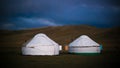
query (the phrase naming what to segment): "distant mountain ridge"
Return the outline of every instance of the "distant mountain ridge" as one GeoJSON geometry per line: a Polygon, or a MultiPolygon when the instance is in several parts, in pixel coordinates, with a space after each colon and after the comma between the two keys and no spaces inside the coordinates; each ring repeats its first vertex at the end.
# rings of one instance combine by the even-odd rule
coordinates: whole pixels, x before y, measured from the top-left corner
{"type": "Polygon", "coordinates": [[[114,28],[98,28],[86,25],[80,25],[76,26],[72,25],[74,26],[66,26],[50,27],[40,28],[30,29],[14,31],[6,30],[1,30],[0,37],[1,35],[0,44],[1,44],[0,47],[21,47],[23,43],[24,43],[30,39],[34,37],[33,36],[39,33],[44,33],[52,39],[61,45],[67,45],[71,42],[78,37],[82,35],[87,35],[95,41],[101,44],[105,47],[112,47],[113,45],[117,47],[118,47],[120,40],[120,27],[114,28]]]}

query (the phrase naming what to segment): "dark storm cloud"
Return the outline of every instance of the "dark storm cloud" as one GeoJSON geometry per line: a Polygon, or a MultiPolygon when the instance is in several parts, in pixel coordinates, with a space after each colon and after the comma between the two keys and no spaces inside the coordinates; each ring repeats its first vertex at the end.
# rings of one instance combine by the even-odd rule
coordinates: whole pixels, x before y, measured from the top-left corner
{"type": "Polygon", "coordinates": [[[106,2],[108,1],[109,3],[110,4],[115,6],[119,6],[120,8],[120,0],[108,0],[106,2]]]}
{"type": "Polygon", "coordinates": [[[29,15],[31,13],[35,13],[33,14],[37,13],[39,13],[43,14],[40,12],[47,11],[49,8],[50,7],[42,2],[44,1],[36,0],[3,0],[5,1],[1,2],[2,4],[1,5],[2,15],[5,16],[11,16],[24,15],[29,15]]]}
{"type": "Polygon", "coordinates": [[[32,27],[38,27],[38,23],[40,27],[41,26],[46,25],[48,26],[52,26],[68,24],[102,24],[110,24],[114,25],[114,23],[119,24],[120,20],[120,1],[116,0],[0,0],[0,27],[5,28],[20,28],[25,27],[23,28],[32,27]],[[34,23],[33,25],[31,22],[31,20],[34,23]],[[41,23],[41,24],[39,23],[40,21],[41,23]],[[25,26],[22,25],[25,24],[25,26]],[[52,22],[50,21],[53,20],[52,22]],[[44,24],[45,23],[47,24],[44,24]]]}
{"type": "Polygon", "coordinates": [[[5,14],[6,16],[9,15],[7,16],[11,15],[10,16],[14,15],[12,16],[16,15],[14,16],[19,15],[28,15],[32,13],[37,15],[38,13],[41,14],[41,15],[50,11],[58,11],[65,8],[72,7],[76,7],[78,6],[79,8],[79,5],[84,4],[96,6],[97,5],[107,5],[120,7],[120,1],[116,0],[90,0],[92,1],[86,0],[1,0],[0,4],[1,8],[0,9],[2,10],[1,13],[4,17],[5,14]]]}

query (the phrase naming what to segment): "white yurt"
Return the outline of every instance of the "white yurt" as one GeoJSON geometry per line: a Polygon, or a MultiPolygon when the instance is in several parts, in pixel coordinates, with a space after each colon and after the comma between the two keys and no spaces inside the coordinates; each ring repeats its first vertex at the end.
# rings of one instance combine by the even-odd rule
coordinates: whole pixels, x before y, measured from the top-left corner
{"type": "Polygon", "coordinates": [[[42,33],[38,33],[40,34],[35,35],[31,40],[24,44],[24,46],[22,48],[22,54],[25,55],[59,55],[59,44],[58,44],[51,39],[49,37],[42,33]]]}
{"type": "Polygon", "coordinates": [[[68,52],[70,53],[79,54],[96,54],[100,53],[100,49],[101,51],[100,46],[100,45],[94,41],[86,35],[83,35],[79,37],[71,43],[69,44],[69,48],[68,52]]]}

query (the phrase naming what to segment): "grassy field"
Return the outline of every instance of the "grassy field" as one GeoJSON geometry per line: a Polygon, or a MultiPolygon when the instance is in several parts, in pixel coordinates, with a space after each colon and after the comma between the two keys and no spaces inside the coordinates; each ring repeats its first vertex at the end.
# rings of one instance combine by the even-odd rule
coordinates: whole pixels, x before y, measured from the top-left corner
{"type": "Polygon", "coordinates": [[[14,31],[5,30],[1,30],[0,37],[1,37],[0,42],[0,53],[1,61],[0,59],[1,68],[115,68],[115,67],[119,68],[120,58],[120,44],[119,46],[120,40],[120,31],[119,33],[120,28],[106,28],[108,29],[102,28],[97,28],[89,26],[83,25],[79,26],[68,26],[52,27],[40,28],[24,30],[14,31]],[[68,52],[63,50],[63,51],[60,52],[60,55],[56,56],[24,56],[21,54],[21,50],[22,44],[33,37],[33,36],[38,33],[43,33],[47,34],[50,38],[54,40],[63,46],[66,45],[67,45],[76,38],[80,36],[81,35],[85,34],[89,36],[94,40],[99,43],[103,45],[103,50],[101,54],[99,55],[78,55],[68,54],[68,52]]]}

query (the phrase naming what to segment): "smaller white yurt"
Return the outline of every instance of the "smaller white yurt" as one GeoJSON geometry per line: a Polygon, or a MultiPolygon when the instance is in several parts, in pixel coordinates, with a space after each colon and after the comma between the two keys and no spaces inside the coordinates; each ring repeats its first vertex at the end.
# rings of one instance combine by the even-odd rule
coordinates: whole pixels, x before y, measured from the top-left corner
{"type": "Polygon", "coordinates": [[[100,45],[94,41],[86,35],[83,35],[81,36],[75,40],[71,43],[69,44],[69,48],[68,52],[70,53],[81,54],[99,54],[100,52],[100,45]]]}
{"type": "Polygon", "coordinates": [[[24,44],[24,46],[22,48],[22,54],[25,55],[59,55],[59,44],[58,44],[51,39],[49,37],[42,33],[35,35],[31,40],[24,44]]]}

